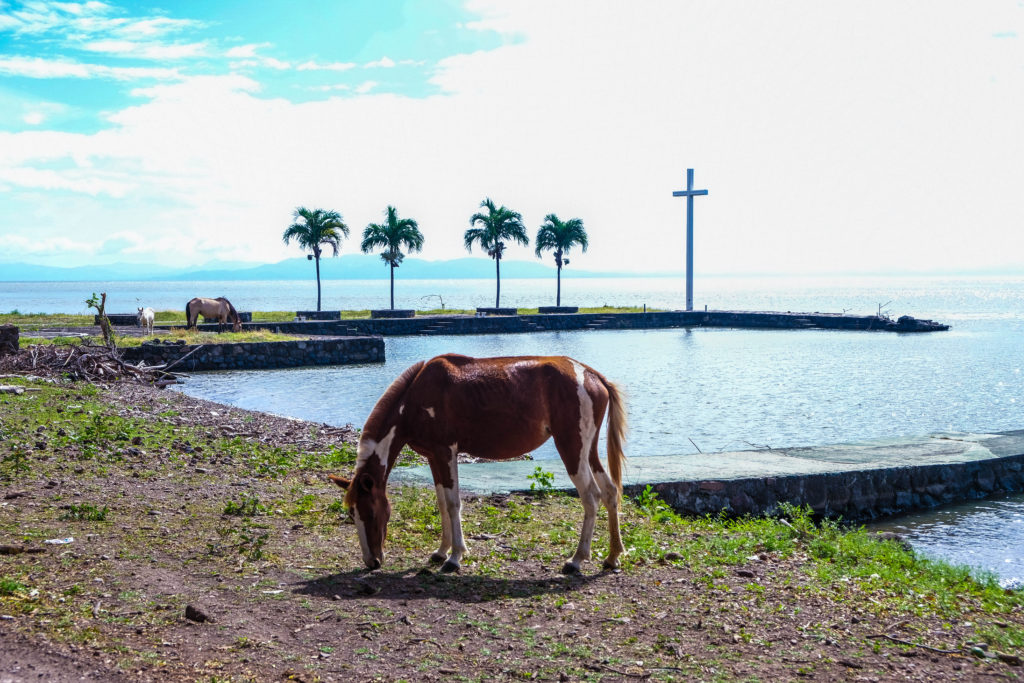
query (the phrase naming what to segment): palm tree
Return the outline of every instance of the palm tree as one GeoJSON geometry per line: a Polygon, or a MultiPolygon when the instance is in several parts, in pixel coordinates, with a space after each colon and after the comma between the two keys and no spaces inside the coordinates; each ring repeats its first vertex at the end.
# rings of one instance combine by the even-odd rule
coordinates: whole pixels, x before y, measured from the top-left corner
{"type": "Polygon", "coordinates": [[[560,306],[560,276],[562,267],[569,264],[569,260],[564,258],[573,246],[579,245],[582,251],[586,252],[588,245],[588,238],[581,219],[573,218],[563,222],[552,212],[545,217],[545,221],[539,229],[535,241],[536,246],[535,253],[537,257],[541,257],[542,250],[554,250],[553,254],[557,268],[557,285],[556,306],[560,306]]]}
{"type": "Polygon", "coordinates": [[[491,199],[485,198],[480,207],[488,209],[486,214],[479,212],[470,217],[471,228],[464,233],[464,244],[471,253],[473,242],[479,242],[481,248],[486,250],[488,255],[495,260],[497,285],[496,294],[496,308],[500,307],[500,262],[506,245],[504,240],[512,240],[524,246],[530,243],[520,214],[509,209],[504,206],[496,207],[491,199]]]}
{"type": "Polygon", "coordinates": [[[283,232],[283,240],[286,245],[293,239],[297,240],[299,246],[313,253],[306,258],[316,261],[317,295],[317,311],[321,310],[320,258],[323,250],[320,245],[329,245],[333,251],[333,255],[337,257],[342,239],[349,236],[349,230],[338,211],[297,207],[293,215],[296,221],[283,232]]]}
{"type": "Polygon", "coordinates": [[[369,223],[364,230],[360,247],[364,254],[375,248],[382,247],[381,259],[390,266],[390,306],[394,311],[394,269],[400,266],[404,256],[401,249],[403,245],[411,252],[417,252],[422,249],[424,238],[415,220],[409,218],[399,219],[395,207],[389,205],[385,212],[385,222],[381,224],[369,223]]]}

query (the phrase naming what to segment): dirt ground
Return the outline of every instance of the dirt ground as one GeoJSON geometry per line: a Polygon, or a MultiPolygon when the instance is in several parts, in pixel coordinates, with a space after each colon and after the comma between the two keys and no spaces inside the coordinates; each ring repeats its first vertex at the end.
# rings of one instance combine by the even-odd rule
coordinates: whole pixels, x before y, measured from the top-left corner
{"type": "MultiPolygon", "coordinates": [[[[171,434],[161,446],[121,447],[117,463],[50,458],[44,470],[0,485],[0,544],[43,551],[0,555],[0,576],[16,576],[39,594],[4,604],[0,620],[0,681],[139,681],[718,680],[925,681],[1015,679],[1023,672],[1016,655],[975,657],[945,643],[973,643],[979,630],[1024,626],[1024,614],[975,613],[950,621],[928,613],[890,613],[859,594],[843,599],[817,589],[803,571],[808,556],[760,552],[718,574],[692,569],[668,551],[660,559],[604,573],[594,561],[581,577],[563,577],[557,570],[576,542],[573,533],[544,535],[540,544],[512,533],[483,531],[488,519],[568,517],[577,528],[583,512],[573,498],[466,497],[464,514],[471,555],[498,559],[466,564],[458,575],[441,575],[425,561],[434,546],[393,540],[383,570],[362,570],[354,531],[330,505],[339,496],[321,472],[259,473],[244,455],[254,448],[321,452],[353,443],[357,432],[236,409],[138,385],[120,384],[101,391],[100,400],[122,417],[149,421],[171,434]],[[108,521],[67,521],[59,512],[84,502],[109,509],[108,521]],[[251,517],[227,515],[230,504],[259,500],[263,508],[251,517]],[[41,540],[74,536],[74,542],[55,546],[41,540]],[[203,437],[184,431],[201,424],[203,437]]],[[[391,526],[406,524],[409,539],[434,522],[403,519],[398,505],[391,526]]]]}

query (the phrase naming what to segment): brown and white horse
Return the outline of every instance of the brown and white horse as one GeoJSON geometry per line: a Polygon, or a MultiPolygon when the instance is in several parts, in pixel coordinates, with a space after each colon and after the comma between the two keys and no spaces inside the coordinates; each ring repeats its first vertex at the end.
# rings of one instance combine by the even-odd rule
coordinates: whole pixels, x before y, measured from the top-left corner
{"type": "Polygon", "coordinates": [[[237,332],[241,331],[241,319],[234,307],[225,297],[219,297],[215,299],[195,297],[186,304],[187,329],[195,328],[199,314],[208,319],[216,319],[221,327],[230,320],[232,324],[232,331],[237,332]]]}
{"type": "Polygon", "coordinates": [[[364,426],[359,440],[356,469],[351,481],[331,474],[330,479],[346,490],[345,502],[357,529],[364,562],[371,570],[380,567],[384,559],[383,546],[391,509],[386,493],[387,479],[404,444],[426,458],[433,474],[442,527],[440,546],[429,560],[442,563],[441,572],[457,571],[466,549],[462,530],[457,461],[460,452],[491,460],[511,459],[531,451],[551,437],[584,506],[584,521],[576,554],[563,566],[562,573],[579,573],[582,561],[589,559],[598,506],[602,501],[608,510],[610,545],[604,568],[615,568],[623,551],[618,516],[624,459],[623,442],[626,426],[624,403],[617,388],[597,371],[571,358],[560,356],[531,356],[475,359],[453,353],[418,362],[403,372],[379,399],[364,426]],[[607,408],[609,412],[607,474],[598,457],[598,435],[607,408]]]}

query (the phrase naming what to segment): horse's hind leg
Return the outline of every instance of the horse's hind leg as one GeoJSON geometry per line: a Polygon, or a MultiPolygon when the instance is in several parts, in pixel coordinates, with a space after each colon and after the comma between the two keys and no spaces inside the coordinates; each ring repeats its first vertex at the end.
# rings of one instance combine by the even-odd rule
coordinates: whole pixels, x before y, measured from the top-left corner
{"type": "Polygon", "coordinates": [[[584,511],[584,518],[577,550],[572,558],[563,565],[562,574],[580,574],[582,562],[591,559],[591,546],[601,497],[601,493],[588,460],[575,455],[568,449],[572,448],[571,440],[555,437],[555,445],[567,467],[567,471],[578,492],[584,511]],[[575,473],[570,470],[570,464],[575,458],[578,463],[575,473]]]}
{"type": "Polygon", "coordinates": [[[619,556],[625,551],[621,538],[619,523],[619,491],[609,476],[602,468],[597,453],[597,444],[595,439],[590,457],[594,478],[600,491],[600,497],[607,510],[608,516],[609,538],[609,554],[602,564],[605,569],[614,569],[619,567],[619,556]]]}

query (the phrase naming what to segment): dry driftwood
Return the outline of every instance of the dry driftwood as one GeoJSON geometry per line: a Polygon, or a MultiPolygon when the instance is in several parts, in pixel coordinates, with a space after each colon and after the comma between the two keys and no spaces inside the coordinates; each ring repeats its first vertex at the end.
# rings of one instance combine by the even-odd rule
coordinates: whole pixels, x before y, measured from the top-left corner
{"type": "Polygon", "coordinates": [[[132,381],[164,387],[177,381],[179,374],[171,372],[161,366],[147,367],[142,364],[133,365],[124,361],[117,349],[85,343],[80,345],[59,346],[51,345],[37,345],[29,347],[16,354],[0,357],[0,373],[19,376],[31,375],[41,377],[65,376],[73,380],[95,382],[132,381]]]}

